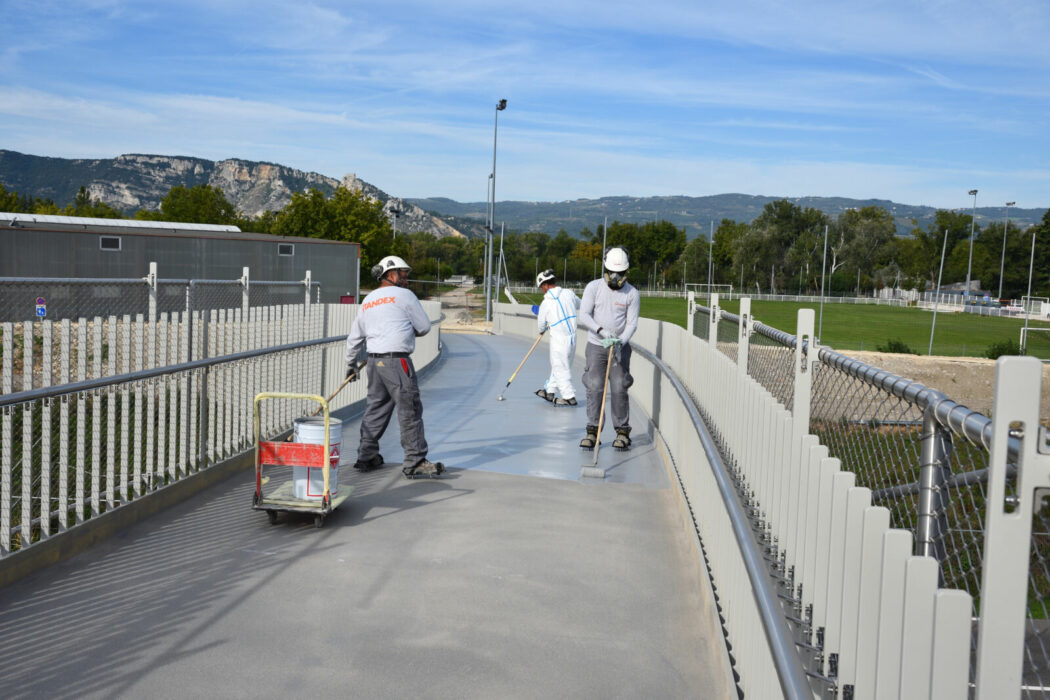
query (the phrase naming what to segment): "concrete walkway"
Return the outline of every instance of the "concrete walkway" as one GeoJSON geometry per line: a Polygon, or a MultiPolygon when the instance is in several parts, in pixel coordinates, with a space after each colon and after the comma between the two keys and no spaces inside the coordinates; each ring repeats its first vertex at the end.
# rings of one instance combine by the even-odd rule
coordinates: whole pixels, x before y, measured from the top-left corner
{"type": "MultiPolygon", "coordinates": [[[[547,375],[546,344],[539,347],[500,403],[495,399],[530,344],[515,338],[445,334],[443,358],[421,381],[431,459],[445,461],[450,473],[441,480],[407,481],[393,465],[366,475],[343,469],[341,483],[355,486],[354,495],[317,530],[311,519],[282,515],[275,526],[251,507],[252,477],[241,474],[87,552],[0,590],[0,698],[422,697],[427,698],[722,698],[735,697],[703,568],[681,523],[677,498],[645,417],[634,411],[636,446],[630,453],[601,452],[609,479],[579,481],[579,467],[591,457],[577,448],[585,420],[584,408],[555,408],[532,395],[547,375]]],[[[344,424],[344,462],[353,462],[359,423],[349,418],[344,424]]],[[[395,417],[381,447],[389,463],[401,460],[395,417]]]]}

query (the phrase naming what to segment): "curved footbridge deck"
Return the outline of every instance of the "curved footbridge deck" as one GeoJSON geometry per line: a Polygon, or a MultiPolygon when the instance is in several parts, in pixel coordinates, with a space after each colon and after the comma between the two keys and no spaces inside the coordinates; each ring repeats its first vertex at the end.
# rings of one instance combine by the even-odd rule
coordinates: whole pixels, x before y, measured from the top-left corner
{"type": "MultiPolygon", "coordinates": [[[[427,697],[728,698],[736,695],[704,564],[684,519],[658,433],[633,404],[634,448],[625,454],[611,449],[609,431],[599,461],[609,471],[606,481],[580,480],[579,469],[593,457],[577,447],[586,422],[582,388],[582,351],[577,353],[574,375],[582,405],[558,409],[532,395],[547,375],[546,343],[541,344],[499,402],[495,399],[531,343],[522,337],[444,334],[442,357],[420,378],[430,456],[449,467],[443,479],[407,481],[393,463],[401,457],[396,416],[381,444],[388,466],[364,475],[344,466],[340,482],[355,485],[354,495],[317,530],[310,519],[284,515],[271,527],[264,513],[251,510],[252,475],[240,474],[63,563],[36,573],[0,591],[0,697],[427,697]]],[[[354,459],[360,415],[344,420],[344,464],[354,459]]]]}

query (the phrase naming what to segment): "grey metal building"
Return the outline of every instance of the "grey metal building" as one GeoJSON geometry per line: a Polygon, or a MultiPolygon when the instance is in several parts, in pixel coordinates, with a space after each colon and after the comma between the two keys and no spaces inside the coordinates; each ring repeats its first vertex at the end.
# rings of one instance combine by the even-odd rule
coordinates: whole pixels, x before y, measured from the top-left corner
{"type": "Polygon", "coordinates": [[[313,281],[320,284],[320,302],[336,303],[358,294],[360,247],[358,243],[242,232],[238,227],[167,222],[106,219],[0,212],[0,278],[92,278],[121,279],[142,278],[148,274],[150,262],[158,262],[158,276],[165,279],[230,280],[241,278],[243,267],[249,267],[251,280],[302,281],[309,269],[313,281]]]}

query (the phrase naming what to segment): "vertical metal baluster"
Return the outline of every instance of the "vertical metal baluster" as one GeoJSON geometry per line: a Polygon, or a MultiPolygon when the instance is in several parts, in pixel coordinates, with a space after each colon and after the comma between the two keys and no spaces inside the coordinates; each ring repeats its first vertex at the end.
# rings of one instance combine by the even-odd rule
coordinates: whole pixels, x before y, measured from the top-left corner
{"type": "MultiPolygon", "coordinates": [[[[135,427],[133,433],[133,484],[134,496],[138,497],[144,492],[143,475],[143,455],[142,451],[145,432],[145,427],[143,421],[143,387],[142,382],[136,382],[134,390],[135,396],[135,427]]],[[[144,319],[142,314],[137,314],[134,326],[134,340],[135,350],[134,365],[135,371],[140,371],[144,368],[145,354],[145,336],[144,319]]]]}
{"type": "MultiPolygon", "coordinates": [[[[57,507],[59,522],[59,531],[65,531],[68,526],[69,484],[69,444],[70,440],[69,411],[70,396],[63,396],[60,400],[59,477],[59,496],[57,507]]],[[[60,329],[60,384],[66,384],[70,382],[71,346],[71,325],[69,319],[62,319],[60,329]]]]}
{"type": "MultiPolygon", "coordinates": [[[[111,509],[115,506],[116,456],[116,398],[115,387],[111,386],[106,389],[107,395],[107,443],[106,494],[107,508],[111,509]]],[[[117,316],[110,316],[108,320],[108,376],[116,376],[118,347],[117,342],[117,316]]]]}
{"type": "MultiPolygon", "coordinates": [[[[52,468],[51,437],[53,399],[48,399],[42,402],[41,445],[41,485],[40,500],[41,540],[51,535],[51,476],[52,468]]],[[[41,387],[48,387],[52,385],[53,321],[43,321],[42,326],[42,370],[41,387]]]]}
{"type": "MultiPolygon", "coordinates": [[[[0,421],[0,494],[0,555],[7,555],[11,550],[11,500],[13,461],[13,422],[10,410],[4,407],[0,421]]],[[[0,327],[3,334],[2,374],[0,385],[4,394],[12,393],[13,375],[14,327],[12,323],[2,323],[0,327]]]]}
{"type": "MultiPolygon", "coordinates": [[[[156,441],[157,445],[156,460],[156,467],[154,479],[155,488],[160,488],[165,485],[167,417],[167,397],[168,393],[167,380],[160,376],[152,381],[158,387],[156,441]]],[[[157,328],[157,355],[155,367],[162,367],[167,364],[168,344],[168,312],[161,312],[157,328]]]]}
{"type": "MultiPolygon", "coordinates": [[[[178,413],[179,403],[178,380],[173,374],[165,375],[166,392],[169,396],[168,445],[167,470],[170,484],[175,482],[178,476],[177,467],[177,432],[179,417],[178,413]]],[[[180,331],[179,316],[178,312],[172,312],[170,316],[170,333],[169,338],[170,344],[168,353],[169,365],[175,365],[179,362],[180,331]]]]}
{"type": "MultiPolygon", "coordinates": [[[[74,502],[77,525],[85,520],[85,479],[87,466],[86,453],[86,436],[88,429],[85,401],[89,398],[83,393],[75,395],[76,401],[76,421],[75,425],[76,439],[75,485],[74,502]]],[[[84,381],[87,377],[87,331],[88,321],[84,318],[79,318],[77,325],[77,381],[84,381]]]]}
{"type": "MultiPolygon", "coordinates": [[[[192,420],[190,413],[190,401],[189,388],[191,383],[189,373],[184,371],[181,375],[180,384],[180,397],[181,401],[180,416],[179,455],[178,462],[180,475],[185,475],[189,473],[188,466],[188,450],[189,430],[192,420]]],[[[180,363],[187,363],[190,358],[190,339],[192,332],[192,315],[184,311],[181,316],[181,326],[183,330],[181,337],[180,352],[180,363]]]]}
{"type": "MultiPolygon", "coordinates": [[[[124,383],[121,388],[121,408],[120,470],[119,499],[123,502],[129,501],[129,432],[130,414],[132,409],[128,384],[124,383]]],[[[130,372],[131,354],[131,317],[125,314],[122,318],[121,331],[121,373],[126,374],[130,372]]]]}
{"type": "MultiPolygon", "coordinates": [[[[92,392],[91,401],[92,410],[91,433],[92,454],[91,461],[91,517],[99,516],[101,509],[102,453],[101,449],[102,435],[102,403],[101,391],[97,390],[92,392]]],[[[102,373],[103,331],[101,318],[96,316],[93,320],[92,333],[93,345],[92,368],[92,378],[99,378],[102,373]]]]}
{"type": "MultiPolygon", "coordinates": [[[[22,444],[21,493],[20,501],[21,547],[24,548],[31,543],[33,512],[33,436],[33,402],[22,405],[22,444]]],[[[23,390],[31,390],[33,386],[33,367],[34,323],[27,321],[22,323],[23,335],[23,390]]]]}

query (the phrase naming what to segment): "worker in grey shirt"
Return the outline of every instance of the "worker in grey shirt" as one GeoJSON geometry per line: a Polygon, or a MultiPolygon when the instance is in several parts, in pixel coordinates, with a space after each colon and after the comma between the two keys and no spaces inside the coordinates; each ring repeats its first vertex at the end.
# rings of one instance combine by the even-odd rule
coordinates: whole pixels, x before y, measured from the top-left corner
{"type": "Polygon", "coordinates": [[[612,354],[612,363],[608,375],[608,401],[616,434],[613,445],[617,450],[626,450],[631,446],[627,389],[634,383],[629,371],[632,351],[629,342],[638,327],[640,300],[638,291],[625,279],[630,265],[627,253],[622,247],[613,247],[606,252],[603,262],[603,277],[589,283],[585,289],[578,315],[579,322],[589,329],[583,380],[587,395],[587,418],[586,435],[580,443],[580,448],[593,449],[599,440],[598,429],[607,364],[612,354]]]}
{"type": "Polygon", "coordinates": [[[379,443],[397,406],[404,457],[402,471],[406,477],[436,476],[444,470],[443,464],[427,461],[428,446],[424,434],[421,402],[415,369],[410,356],[415,347],[415,338],[427,334],[431,328],[431,322],[415,295],[406,287],[410,266],[399,256],[386,256],[370,271],[381,285],[364,298],[346,340],[347,379],[356,380],[359,369],[358,359],[363,347],[368,353],[368,378],[366,408],[361,424],[356,469],[367,471],[381,467],[385,461],[379,453],[379,443]]]}

